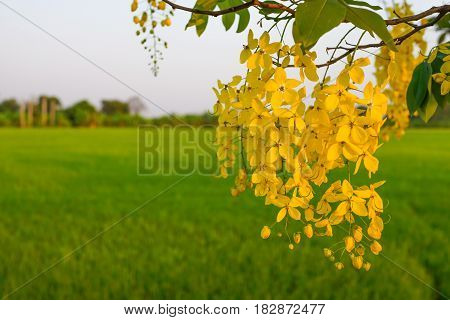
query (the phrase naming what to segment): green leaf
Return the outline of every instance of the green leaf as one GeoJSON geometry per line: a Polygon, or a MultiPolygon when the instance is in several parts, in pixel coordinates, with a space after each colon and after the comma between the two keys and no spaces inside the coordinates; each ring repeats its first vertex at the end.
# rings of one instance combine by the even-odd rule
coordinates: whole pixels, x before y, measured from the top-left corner
{"type": "Polygon", "coordinates": [[[430,76],[430,78],[427,86],[428,90],[427,98],[426,99],[419,110],[419,114],[424,121],[428,122],[435,113],[437,109],[438,104],[434,96],[431,92],[431,85],[433,81],[432,80],[430,76]]]}
{"type": "Polygon", "coordinates": [[[446,29],[450,28],[450,13],[447,13],[444,17],[439,20],[436,24],[439,29],[446,29]]]}
{"type": "Polygon", "coordinates": [[[432,71],[431,65],[424,61],[416,67],[413,73],[412,78],[407,90],[407,103],[409,110],[411,114],[416,110],[420,109],[426,100],[428,93],[428,87],[429,81],[431,77],[432,71]]]}
{"type": "MultiPolygon", "coordinates": [[[[224,15],[222,15],[222,22],[224,26],[226,31],[228,31],[232,26],[235,20],[236,15],[233,11],[232,13],[228,13],[224,15]]],[[[219,1],[218,5],[221,10],[224,10],[233,6],[237,5],[241,3],[239,0],[235,1],[231,0],[225,0],[220,2],[219,1]]]]}
{"type": "Polygon", "coordinates": [[[239,21],[237,29],[237,33],[243,32],[247,27],[249,25],[250,19],[250,14],[248,10],[246,9],[244,10],[242,10],[237,13],[239,17],[239,21]]]}
{"type": "Polygon", "coordinates": [[[381,16],[374,12],[366,9],[347,6],[347,14],[346,19],[357,27],[367,31],[373,36],[374,32],[382,41],[393,51],[397,51],[397,50],[392,37],[387,28],[386,24],[384,20],[381,16]]]}
{"type": "Polygon", "coordinates": [[[295,19],[293,24],[292,31],[293,38],[295,42],[296,43],[300,43],[301,41],[298,27],[297,26],[295,19]]]}
{"type": "Polygon", "coordinates": [[[351,0],[343,0],[347,3],[351,5],[367,7],[373,10],[380,10],[383,9],[379,6],[375,6],[363,1],[351,0]]]}
{"type": "MultiPolygon", "coordinates": [[[[201,36],[205,30],[207,26],[209,17],[206,15],[197,14],[193,13],[185,28],[187,29],[188,28],[194,26],[196,27],[196,31],[198,36],[201,36]]],[[[198,9],[207,10],[213,10],[216,6],[218,2],[218,0],[197,0],[195,6],[194,4],[194,8],[198,9]]]]}
{"type": "MultiPolygon", "coordinates": [[[[433,95],[439,107],[442,108],[446,107],[448,103],[448,97],[441,95],[441,84],[439,84],[434,81],[432,81],[431,85],[431,89],[429,93],[433,95]]],[[[443,59],[446,55],[441,52],[438,52],[435,59],[434,60],[431,64],[432,72],[432,74],[439,73],[440,73],[441,66],[442,66],[444,62],[443,59]]]]}
{"type": "Polygon", "coordinates": [[[346,7],[337,0],[308,0],[298,5],[296,11],[294,28],[293,32],[296,42],[302,42],[305,47],[308,48],[312,47],[319,39],[323,35],[337,26],[344,20],[346,13],[346,7]]]}

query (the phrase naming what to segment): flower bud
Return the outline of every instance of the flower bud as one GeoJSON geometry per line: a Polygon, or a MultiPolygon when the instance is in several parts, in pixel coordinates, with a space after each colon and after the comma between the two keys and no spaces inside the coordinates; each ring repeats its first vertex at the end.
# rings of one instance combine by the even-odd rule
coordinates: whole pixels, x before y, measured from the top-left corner
{"type": "Polygon", "coordinates": [[[363,265],[363,257],[361,256],[357,256],[352,259],[352,263],[355,268],[359,270],[363,265]]]}
{"type": "Polygon", "coordinates": [[[355,241],[353,237],[349,236],[348,236],[344,238],[345,246],[345,250],[346,248],[347,252],[351,252],[354,249],[355,245],[355,241]]]}
{"type": "Polygon", "coordinates": [[[378,255],[382,250],[382,246],[375,240],[374,240],[370,247],[371,251],[376,255],[378,255]]]}
{"type": "Polygon", "coordinates": [[[294,234],[293,238],[295,243],[298,244],[299,244],[301,240],[301,237],[300,232],[299,234],[298,232],[294,234]]]}
{"type": "Polygon", "coordinates": [[[313,235],[313,229],[311,224],[309,224],[304,227],[304,232],[307,238],[311,238],[313,235]]]}
{"type": "Polygon", "coordinates": [[[131,11],[133,12],[137,10],[138,6],[138,1],[136,0],[134,0],[131,5],[131,11]]]}
{"type": "Polygon", "coordinates": [[[363,231],[361,227],[359,226],[355,226],[353,230],[353,236],[356,242],[360,242],[362,240],[363,236],[363,231]]]}
{"type": "Polygon", "coordinates": [[[341,270],[345,267],[344,266],[342,262],[337,262],[336,261],[335,266],[337,270],[341,270]]]}
{"type": "Polygon", "coordinates": [[[369,271],[371,267],[371,263],[367,262],[366,261],[363,265],[363,268],[366,270],[364,271],[369,271]]]}
{"type": "Polygon", "coordinates": [[[363,256],[365,252],[365,248],[361,245],[360,245],[356,248],[356,252],[360,255],[363,256]]]}
{"type": "Polygon", "coordinates": [[[294,249],[294,246],[291,242],[289,245],[289,249],[292,250],[294,249]]]}
{"type": "Polygon", "coordinates": [[[333,253],[330,249],[326,248],[323,249],[324,256],[328,258],[329,256],[330,258],[333,254],[333,253]]]}
{"type": "Polygon", "coordinates": [[[271,231],[269,227],[268,226],[264,226],[261,231],[261,237],[264,239],[268,239],[270,237],[271,233],[271,231]]]}

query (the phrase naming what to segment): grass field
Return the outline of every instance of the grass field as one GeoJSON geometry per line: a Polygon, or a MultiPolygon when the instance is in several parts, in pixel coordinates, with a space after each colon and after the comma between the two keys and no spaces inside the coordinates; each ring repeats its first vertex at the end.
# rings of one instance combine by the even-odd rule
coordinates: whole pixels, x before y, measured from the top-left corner
{"type": "MultiPolygon", "coordinates": [[[[216,299],[372,299],[430,299],[450,297],[449,231],[450,195],[450,130],[410,130],[402,140],[386,143],[379,151],[381,169],[374,179],[387,179],[380,193],[389,203],[385,213],[392,217],[384,232],[384,254],[390,259],[379,257],[374,260],[371,272],[356,272],[349,267],[339,272],[320,254],[325,242],[305,240],[299,250],[290,251],[282,239],[261,240],[259,234],[261,226],[273,220],[274,209],[263,206],[262,201],[247,193],[237,198],[228,195],[232,180],[220,180],[205,176],[193,175],[182,181],[60,264],[55,266],[8,297],[12,299],[101,299],[105,298],[118,299],[216,299]]],[[[67,130],[6,130],[0,131],[0,293],[4,296],[22,285],[91,237],[180,179],[176,176],[136,176],[136,130],[127,129],[67,130]]]]}

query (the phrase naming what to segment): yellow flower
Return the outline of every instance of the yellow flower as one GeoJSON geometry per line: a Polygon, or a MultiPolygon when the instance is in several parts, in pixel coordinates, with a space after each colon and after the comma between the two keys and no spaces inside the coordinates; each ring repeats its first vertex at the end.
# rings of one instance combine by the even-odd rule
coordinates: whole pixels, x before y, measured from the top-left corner
{"type": "Polygon", "coordinates": [[[248,58],[247,63],[247,69],[253,69],[257,67],[265,68],[269,68],[272,64],[272,59],[270,55],[276,53],[279,49],[281,45],[279,42],[270,43],[270,36],[268,32],[264,32],[260,38],[258,42],[259,46],[253,54],[248,58]]]}
{"type": "Polygon", "coordinates": [[[334,213],[336,216],[341,217],[346,215],[352,212],[360,216],[367,216],[368,214],[367,209],[365,205],[365,200],[359,197],[354,194],[353,188],[350,183],[345,179],[342,184],[342,195],[346,200],[340,203],[336,209],[334,213]]]}
{"type": "Polygon", "coordinates": [[[317,68],[313,61],[316,57],[315,53],[308,52],[308,51],[304,53],[300,46],[296,46],[295,50],[294,65],[299,68],[300,72],[300,78],[303,83],[305,77],[314,82],[318,81],[317,68]]]}
{"type": "Polygon", "coordinates": [[[274,199],[272,203],[277,206],[282,208],[278,212],[276,221],[279,222],[283,220],[286,216],[287,213],[292,219],[296,220],[300,220],[301,216],[300,211],[296,208],[300,206],[301,206],[301,202],[297,201],[297,198],[293,197],[292,199],[286,196],[282,195],[278,195],[275,200],[274,199]]]}
{"type": "Polygon", "coordinates": [[[245,45],[243,50],[241,51],[240,58],[240,63],[242,64],[246,62],[252,54],[252,50],[256,49],[256,48],[258,45],[258,40],[254,38],[254,35],[252,30],[250,28],[248,35],[248,40],[247,45],[245,45]]]}
{"type": "Polygon", "coordinates": [[[297,92],[293,89],[300,85],[300,81],[293,79],[288,79],[285,70],[280,67],[275,70],[274,79],[269,80],[266,84],[266,90],[272,93],[270,102],[273,108],[279,107],[285,102],[289,104],[293,103],[298,97],[297,92]]]}
{"type": "Polygon", "coordinates": [[[440,83],[441,85],[441,95],[446,95],[449,93],[450,89],[450,54],[443,59],[445,61],[441,67],[440,69],[440,73],[434,74],[432,76],[435,82],[440,83]]]}
{"type": "Polygon", "coordinates": [[[370,219],[374,218],[377,213],[383,212],[383,201],[379,194],[377,193],[375,189],[383,185],[386,181],[381,181],[370,185],[370,187],[365,186],[361,187],[354,191],[356,195],[360,197],[365,199],[369,199],[367,203],[368,213],[370,219]]]}
{"type": "MultiPolygon", "coordinates": [[[[337,82],[344,86],[348,86],[350,81],[350,78],[354,83],[361,84],[364,80],[364,72],[361,68],[367,66],[370,64],[370,60],[367,58],[361,58],[354,61],[341,71],[341,72],[338,77],[337,82]]],[[[347,57],[350,59],[350,55],[347,57]]]]}

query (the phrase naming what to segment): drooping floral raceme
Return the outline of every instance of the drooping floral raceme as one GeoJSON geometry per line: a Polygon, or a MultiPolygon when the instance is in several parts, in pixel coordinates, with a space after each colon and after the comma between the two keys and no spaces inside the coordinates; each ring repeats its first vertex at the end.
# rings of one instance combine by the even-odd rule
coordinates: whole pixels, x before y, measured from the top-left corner
{"type": "Polygon", "coordinates": [[[388,100],[383,87],[366,80],[364,68],[370,64],[370,59],[349,57],[335,81],[319,82],[315,61],[316,54],[303,49],[300,43],[290,46],[271,41],[269,34],[265,31],[258,40],[254,38],[254,33],[249,31],[248,41],[240,55],[240,61],[248,68],[245,77],[237,76],[225,84],[220,81],[214,91],[218,100],[213,108],[218,116],[217,141],[219,146],[220,176],[226,178],[237,165],[240,169],[231,192],[234,197],[248,188],[258,197],[263,197],[266,205],[275,207],[273,222],[263,227],[260,234],[263,239],[270,239],[272,228],[282,228],[290,249],[301,246],[302,240],[317,237],[341,237],[334,246],[324,249],[324,254],[340,271],[345,265],[344,255],[348,257],[354,268],[367,270],[371,267],[367,252],[377,255],[383,250],[380,241],[383,228],[383,201],[378,192],[384,181],[358,186],[351,183],[352,175],[365,171],[368,178],[379,170],[379,162],[376,156],[381,128],[386,120],[388,100]],[[307,90],[306,81],[313,82],[312,89],[307,90]],[[341,180],[333,172],[341,174],[341,180]]]}

